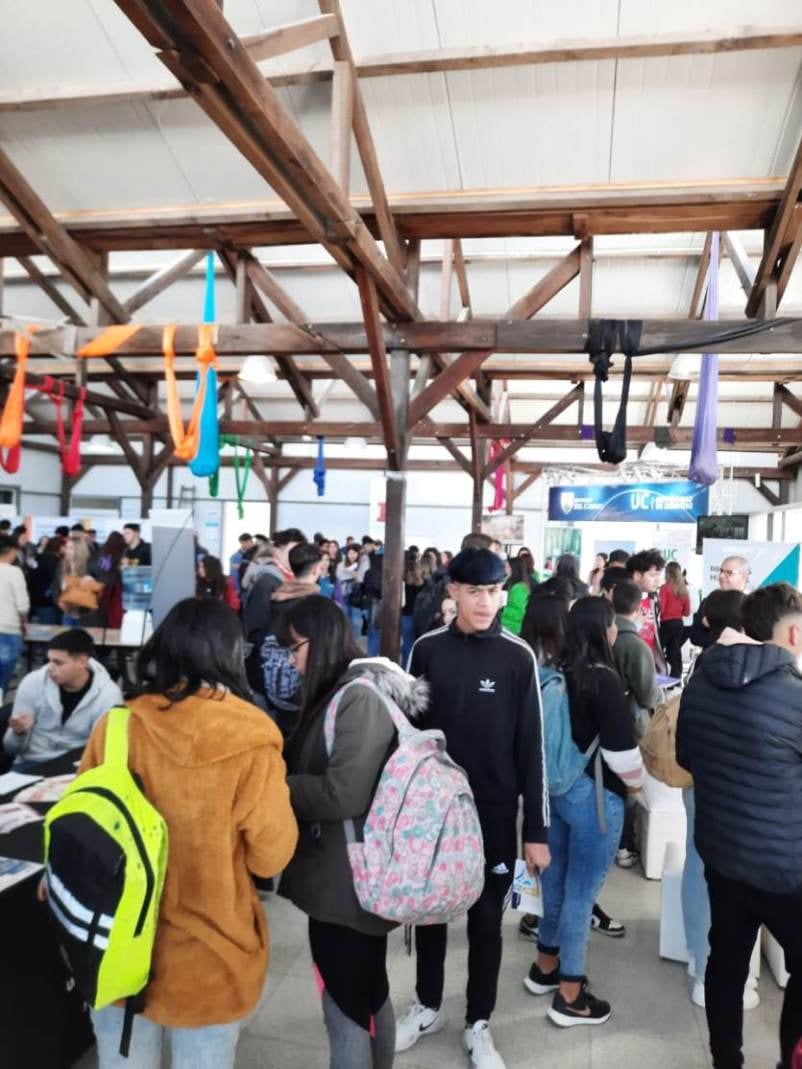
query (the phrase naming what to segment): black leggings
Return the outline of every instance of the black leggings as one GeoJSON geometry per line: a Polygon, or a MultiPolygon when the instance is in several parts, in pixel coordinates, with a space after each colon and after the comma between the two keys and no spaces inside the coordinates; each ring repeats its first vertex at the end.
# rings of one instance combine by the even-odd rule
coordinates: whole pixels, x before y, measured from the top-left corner
{"type": "Polygon", "coordinates": [[[662,621],[660,627],[660,639],[666,658],[670,675],[678,679],[682,677],[682,648],[686,640],[685,629],[682,619],[662,621]]]}
{"type": "Polygon", "coordinates": [[[389,986],[386,967],[387,937],[367,935],[345,926],[319,921],[309,917],[309,938],[312,958],[327,992],[339,1009],[364,1030],[370,1030],[371,1017],[379,1012],[389,996],[389,986]]]}

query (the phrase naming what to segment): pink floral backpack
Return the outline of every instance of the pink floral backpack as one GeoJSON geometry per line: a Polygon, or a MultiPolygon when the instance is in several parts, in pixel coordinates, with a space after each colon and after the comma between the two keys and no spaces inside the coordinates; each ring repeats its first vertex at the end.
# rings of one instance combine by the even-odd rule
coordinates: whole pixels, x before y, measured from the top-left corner
{"type": "Polygon", "coordinates": [[[447,923],[461,918],[481,895],[484,879],[483,840],[476,807],[466,774],[445,752],[445,738],[441,730],[417,730],[393,701],[366,675],[347,683],[332,699],[325,714],[324,733],[327,755],[333,750],[337,710],[345,692],[352,686],[367,686],[378,696],[398,731],[398,746],[386,762],[364,825],[362,840],[358,840],[353,820],[345,821],[346,840],[357,898],[364,910],[398,924],[421,925],[447,923]]]}

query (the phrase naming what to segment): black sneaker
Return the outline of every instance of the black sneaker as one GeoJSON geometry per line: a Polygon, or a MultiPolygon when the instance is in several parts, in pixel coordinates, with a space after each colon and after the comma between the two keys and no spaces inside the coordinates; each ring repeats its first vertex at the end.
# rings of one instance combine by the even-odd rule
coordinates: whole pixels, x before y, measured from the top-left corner
{"type": "Polygon", "coordinates": [[[518,928],[519,936],[524,939],[537,943],[539,930],[539,918],[535,915],[531,915],[525,914],[521,919],[518,928]]]}
{"type": "Polygon", "coordinates": [[[595,997],[584,987],[578,997],[573,1003],[567,1003],[559,990],[555,992],[551,1007],[547,1010],[547,1015],[553,1023],[561,1027],[572,1027],[578,1025],[602,1025],[609,1020],[612,1012],[610,1004],[595,997]]]}
{"type": "Polygon", "coordinates": [[[541,972],[536,960],[532,965],[528,974],[524,979],[523,983],[527,991],[534,995],[543,995],[556,991],[559,987],[559,965],[550,973],[541,972]]]}
{"type": "Polygon", "coordinates": [[[620,922],[612,918],[604,912],[598,904],[594,904],[591,920],[591,929],[605,935],[615,938],[620,938],[625,936],[626,932],[625,926],[620,922]]]}

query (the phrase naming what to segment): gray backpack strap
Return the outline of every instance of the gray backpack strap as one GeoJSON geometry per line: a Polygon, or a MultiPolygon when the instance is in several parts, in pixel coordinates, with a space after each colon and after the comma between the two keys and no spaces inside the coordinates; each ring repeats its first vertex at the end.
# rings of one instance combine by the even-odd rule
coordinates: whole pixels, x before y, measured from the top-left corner
{"type": "Polygon", "coordinates": [[[607,826],[604,794],[603,773],[601,747],[598,746],[594,760],[594,774],[597,814],[600,831],[603,835],[607,833],[607,826]]]}

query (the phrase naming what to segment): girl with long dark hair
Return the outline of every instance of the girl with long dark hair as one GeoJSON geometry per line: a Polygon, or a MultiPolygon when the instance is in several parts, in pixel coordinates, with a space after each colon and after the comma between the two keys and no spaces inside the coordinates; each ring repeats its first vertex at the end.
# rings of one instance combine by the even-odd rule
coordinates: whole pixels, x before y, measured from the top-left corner
{"type": "Polygon", "coordinates": [[[198,597],[212,597],[223,601],[236,612],[240,607],[240,600],[236,593],[232,578],[224,574],[222,564],[218,557],[206,556],[197,563],[197,575],[196,592],[198,597]]]}
{"type": "Polygon", "coordinates": [[[556,562],[555,573],[555,577],[566,579],[571,585],[574,599],[587,596],[589,592],[587,585],[579,578],[579,564],[577,559],[573,554],[567,553],[560,556],[556,562]]]}
{"type": "Polygon", "coordinates": [[[121,532],[112,531],[95,557],[89,561],[88,574],[104,586],[100,593],[98,610],[82,620],[82,626],[91,626],[116,629],[121,626],[123,613],[122,597],[121,563],[126,551],[126,544],[121,532]]]}
{"type": "MultiPolygon", "coordinates": [[[[286,787],[281,734],[271,719],[251,703],[244,671],[242,630],[236,614],[220,600],[191,598],[177,603],[141,651],[137,662],[138,694],[129,704],[129,767],[140,779],[144,793],[169,825],[169,855],[153,954],[153,970],[143,1013],[134,1018],[130,1064],[149,1069],[160,1068],[163,1033],[171,1043],[173,1065],[214,1065],[216,1069],[233,1069],[241,1024],[260,999],[268,961],[267,922],[251,874],[272,877],[287,864],[296,846],[297,828],[286,787]]],[[[101,1069],[122,1064],[117,1056],[124,1014],[122,1007],[110,1006],[92,1013],[101,1069]]],[[[107,721],[105,716],[96,724],[79,768],[82,772],[103,762],[107,721]]]]}
{"type": "Polygon", "coordinates": [[[311,595],[290,608],[283,617],[284,636],[303,681],[303,701],[299,725],[287,744],[288,781],[292,804],[301,829],[298,848],[283,876],[279,891],[308,915],[311,956],[322,994],[323,1011],[331,1048],[331,1065],[341,1069],[390,1069],[395,1051],[395,1024],[386,969],[387,934],[393,925],[361,909],[356,896],[342,821],[353,820],[359,836],[382,769],[398,737],[381,695],[385,695],[411,717],[424,710],[428,688],[388,662],[364,660],[345,616],[331,600],[311,595]],[[333,744],[327,749],[324,730],[327,708],[336,701],[333,744]],[[358,683],[367,676],[370,686],[358,683]]]}
{"type": "Polygon", "coordinates": [[[510,575],[504,588],[507,592],[507,601],[502,613],[502,626],[515,634],[520,634],[521,628],[529,599],[535,586],[535,582],[530,565],[531,557],[520,556],[509,560],[510,575]]]}
{"type": "MultiPolygon", "coordinates": [[[[611,1015],[610,1005],[591,994],[585,981],[585,961],[594,902],[616,855],[623,824],[625,798],[641,790],[644,770],[627,709],[625,691],[615,667],[612,649],[616,634],[614,609],[606,599],[587,597],[576,602],[568,614],[564,648],[561,658],[567,689],[572,739],[581,753],[590,755],[583,775],[562,795],[551,796],[551,822],[548,839],[553,862],[542,876],[545,915],[540,924],[537,959],[523,983],[532,994],[555,993],[547,1016],[561,1027],[604,1024],[611,1015]],[[597,800],[594,765],[598,747],[602,758],[602,814],[597,800]]],[[[527,633],[552,651],[558,643],[559,627],[551,626],[548,643],[535,633],[534,618],[530,618],[527,633]]]]}

